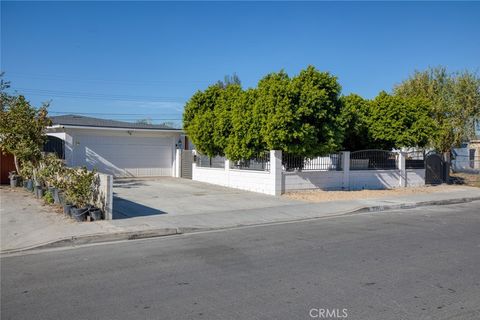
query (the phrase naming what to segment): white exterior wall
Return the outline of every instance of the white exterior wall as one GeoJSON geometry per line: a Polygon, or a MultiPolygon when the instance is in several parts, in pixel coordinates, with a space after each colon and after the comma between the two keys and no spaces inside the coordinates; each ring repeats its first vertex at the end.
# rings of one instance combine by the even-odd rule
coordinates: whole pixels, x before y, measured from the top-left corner
{"type": "Polygon", "coordinates": [[[103,210],[106,220],[113,220],[113,176],[104,174],[97,173],[98,183],[96,186],[96,189],[94,193],[94,199],[93,199],[95,206],[103,210]]]}
{"type": "Polygon", "coordinates": [[[227,175],[225,169],[221,168],[209,168],[199,167],[194,163],[192,167],[192,180],[194,180],[214,184],[224,186],[228,186],[228,182],[227,175]]]}
{"type": "Polygon", "coordinates": [[[424,186],[425,184],[425,169],[408,169],[406,170],[407,180],[407,187],[413,187],[424,186]]]}
{"type": "Polygon", "coordinates": [[[272,182],[272,178],[270,172],[262,171],[236,170],[232,169],[229,172],[228,180],[229,178],[228,186],[234,188],[262,193],[266,194],[275,195],[275,191],[272,182]]]}
{"type": "Polygon", "coordinates": [[[280,195],[282,190],[281,151],[276,151],[272,150],[270,153],[270,171],[260,171],[248,170],[230,169],[230,164],[228,160],[225,161],[225,168],[212,168],[198,167],[194,162],[192,170],[192,180],[204,182],[243,190],[257,192],[272,195],[280,195]]]}
{"type": "Polygon", "coordinates": [[[138,177],[161,176],[171,176],[175,174],[176,159],[175,154],[175,145],[181,133],[171,132],[123,130],[87,129],[65,128],[63,132],[53,132],[47,134],[59,137],[65,141],[65,161],[68,166],[85,166],[90,170],[96,168],[100,173],[110,174],[116,177],[138,177]]]}
{"type": "Polygon", "coordinates": [[[283,191],[304,190],[312,189],[333,190],[341,190],[344,188],[343,183],[343,171],[306,171],[302,172],[283,172],[283,191]]]}
{"type": "Polygon", "coordinates": [[[396,188],[400,186],[399,182],[401,177],[399,170],[351,170],[349,173],[349,190],[374,189],[391,189],[396,188]]]}

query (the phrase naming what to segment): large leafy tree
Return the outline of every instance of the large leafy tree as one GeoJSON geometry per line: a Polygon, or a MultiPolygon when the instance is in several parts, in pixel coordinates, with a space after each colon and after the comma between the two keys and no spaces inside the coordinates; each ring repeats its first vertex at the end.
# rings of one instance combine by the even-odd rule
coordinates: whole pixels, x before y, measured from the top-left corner
{"type": "Polygon", "coordinates": [[[293,78],[289,78],[285,72],[273,73],[268,75],[258,83],[258,95],[254,107],[254,118],[260,119],[261,127],[261,134],[266,149],[278,149],[291,154],[310,157],[329,153],[339,149],[342,138],[341,130],[339,126],[340,105],[339,98],[341,88],[335,77],[326,72],[320,72],[310,65],[293,78]]]}
{"type": "Polygon", "coordinates": [[[33,108],[23,95],[13,96],[6,93],[7,85],[2,81],[2,87],[0,108],[0,134],[1,148],[2,152],[8,152],[14,155],[16,170],[20,173],[20,168],[19,163],[28,161],[35,162],[40,158],[43,146],[46,141],[45,131],[47,126],[51,124],[51,122],[47,115],[48,104],[45,104],[39,108],[33,108]]]}
{"type": "Polygon", "coordinates": [[[386,149],[406,147],[424,147],[428,144],[431,137],[435,131],[435,125],[431,115],[431,107],[429,101],[418,97],[407,98],[386,94],[388,93],[382,91],[377,97],[370,102],[369,116],[367,121],[369,125],[369,133],[372,139],[372,144],[377,148],[386,149]]]}
{"type": "Polygon", "coordinates": [[[231,122],[232,126],[225,151],[226,156],[232,160],[248,159],[253,157],[261,152],[265,150],[264,142],[260,133],[261,129],[261,119],[254,116],[254,107],[257,96],[257,90],[253,89],[249,89],[241,92],[232,102],[231,115],[231,122]]]}
{"type": "Polygon", "coordinates": [[[259,81],[257,88],[244,91],[235,80],[225,84],[212,86],[201,92],[197,92],[186,105],[184,116],[184,128],[200,152],[210,156],[226,155],[233,160],[249,158],[262,151],[276,149],[295,155],[308,156],[315,156],[328,153],[340,149],[342,134],[339,124],[340,118],[340,105],[339,96],[341,88],[335,77],[325,72],[321,72],[310,66],[291,79],[284,71],[269,74],[259,81]]]}
{"type": "Polygon", "coordinates": [[[340,99],[342,107],[340,118],[340,123],[343,133],[343,140],[342,149],[351,151],[376,148],[374,144],[369,130],[370,124],[369,120],[370,114],[370,108],[369,101],[356,94],[349,94],[351,95],[341,97],[340,99]]]}
{"type": "Polygon", "coordinates": [[[430,102],[433,119],[437,128],[434,135],[431,135],[430,141],[433,147],[438,150],[446,153],[453,147],[457,146],[473,137],[474,135],[474,121],[480,119],[480,78],[475,74],[467,71],[451,73],[445,67],[439,67],[415,72],[410,78],[397,85],[394,89],[394,93],[400,97],[417,98],[423,98],[430,102]]]}
{"type": "Polygon", "coordinates": [[[215,121],[215,108],[222,93],[223,89],[217,85],[212,85],[205,90],[196,92],[187,103],[183,115],[183,122],[185,131],[199,152],[213,157],[223,153],[223,150],[216,144],[214,139],[215,121]]]}

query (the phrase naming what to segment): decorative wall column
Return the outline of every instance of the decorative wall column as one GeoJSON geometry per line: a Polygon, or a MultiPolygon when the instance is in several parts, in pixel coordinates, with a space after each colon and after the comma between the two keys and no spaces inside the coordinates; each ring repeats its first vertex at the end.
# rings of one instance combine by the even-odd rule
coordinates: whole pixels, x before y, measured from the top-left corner
{"type": "Polygon", "coordinates": [[[400,151],[399,154],[398,163],[398,167],[400,175],[399,180],[399,186],[402,187],[407,187],[407,180],[406,161],[406,155],[405,153],[400,151]]]}
{"type": "Polygon", "coordinates": [[[280,150],[271,150],[270,153],[270,172],[272,187],[272,195],[279,196],[282,194],[282,151],[280,150]]]}
{"type": "Polygon", "coordinates": [[[341,160],[342,162],[341,167],[343,171],[343,175],[342,188],[344,190],[349,190],[350,188],[350,151],[345,151],[341,152],[341,160]]]}

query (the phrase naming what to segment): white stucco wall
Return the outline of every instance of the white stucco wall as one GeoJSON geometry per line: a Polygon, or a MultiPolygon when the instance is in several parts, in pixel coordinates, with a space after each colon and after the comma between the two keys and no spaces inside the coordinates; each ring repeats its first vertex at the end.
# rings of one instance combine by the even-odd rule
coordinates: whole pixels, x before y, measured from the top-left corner
{"type": "Polygon", "coordinates": [[[334,190],[341,190],[343,187],[343,171],[306,171],[302,172],[283,172],[283,191],[306,190],[311,189],[334,190]]]}
{"type": "Polygon", "coordinates": [[[353,170],[349,172],[349,190],[374,189],[391,189],[395,188],[400,187],[400,170],[353,170]]]}
{"type": "Polygon", "coordinates": [[[413,187],[424,186],[425,184],[425,169],[408,169],[406,170],[407,180],[407,187],[413,187]]]}

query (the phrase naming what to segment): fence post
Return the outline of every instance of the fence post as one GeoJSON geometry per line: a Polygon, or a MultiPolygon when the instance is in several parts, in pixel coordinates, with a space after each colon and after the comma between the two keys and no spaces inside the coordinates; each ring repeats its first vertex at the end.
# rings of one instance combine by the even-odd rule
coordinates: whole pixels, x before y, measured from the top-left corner
{"type": "Polygon", "coordinates": [[[105,220],[112,220],[113,218],[113,175],[105,175],[106,179],[105,198],[105,220]]]}
{"type": "Polygon", "coordinates": [[[181,162],[182,150],[180,149],[176,149],[175,160],[175,171],[173,176],[179,178],[181,177],[181,162]]]}
{"type": "Polygon", "coordinates": [[[282,151],[280,150],[270,150],[270,172],[272,187],[272,194],[276,196],[280,196],[282,192],[282,151]]]}
{"type": "Polygon", "coordinates": [[[230,187],[230,161],[229,159],[225,157],[225,168],[224,166],[226,181],[226,186],[230,187]]]}
{"type": "Polygon", "coordinates": [[[406,157],[404,152],[400,151],[399,153],[398,168],[400,173],[399,182],[399,186],[402,187],[407,187],[407,180],[406,161],[406,157]]]}
{"type": "Polygon", "coordinates": [[[342,189],[345,190],[349,190],[350,188],[350,151],[344,151],[341,153],[342,167],[343,172],[342,189]]]}

